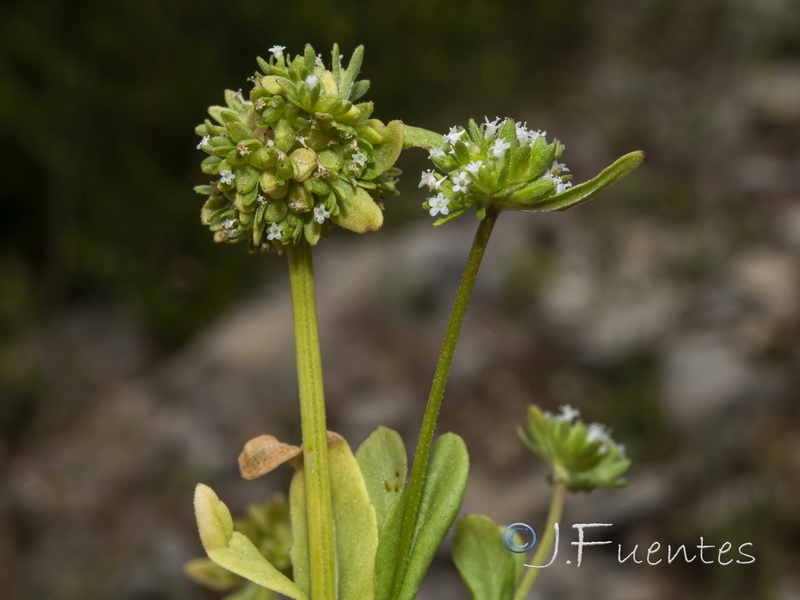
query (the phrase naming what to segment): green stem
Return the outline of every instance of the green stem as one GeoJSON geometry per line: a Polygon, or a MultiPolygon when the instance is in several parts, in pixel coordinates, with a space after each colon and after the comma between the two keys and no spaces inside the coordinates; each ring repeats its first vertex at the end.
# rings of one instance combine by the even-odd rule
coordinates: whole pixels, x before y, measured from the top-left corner
{"type": "MultiPolygon", "coordinates": [[[[567,490],[566,482],[559,480],[554,483],[553,494],[550,506],[544,535],[530,565],[541,565],[552,549],[555,536],[555,524],[559,522],[562,516],[565,498],[567,490]]],[[[531,588],[542,569],[536,568],[528,568],[526,573],[515,592],[513,600],[525,600],[531,588]]]]}
{"type": "Polygon", "coordinates": [[[289,245],[287,250],[291,287],[301,414],[305,483],[306,488],[309,554],[311,570],[311,600],[334,600],[336,596],[334,551],[333,516],[331,500],[326,423],[322,371],[319,343],[311,246],[304,241],[295,246],[289,245]]]}
{"type": "Polygon", "coordinates": [[[442,346],[422,424],[406,497],[403,521],[398,549],[398,555],[403,561],[396,572],[393,587],[396,591],[402,583],[408,562],[428,464],[429,454],[435,432],[437,420],[454,352],[477,274],[493,228],[499,213],[496,209],[489,207],[477,230],[460,284],[442,346]]]}

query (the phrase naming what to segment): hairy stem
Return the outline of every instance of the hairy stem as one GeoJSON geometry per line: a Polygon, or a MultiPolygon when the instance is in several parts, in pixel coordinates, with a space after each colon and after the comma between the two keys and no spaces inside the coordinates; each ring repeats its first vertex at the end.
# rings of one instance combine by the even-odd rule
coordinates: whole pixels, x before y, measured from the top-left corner
{"type": "MultiPolygon", "coordinates": [[[[540,566],[552,549],[555,536],[555,524],[559,522],[562,515],[567,488],[565,482],[561,480],[555,481],[544,535],[536,552],[533,557],[531,564],[540,566]]],[[[513,600],[525,600],[531,588],[542,569],[536,568],[528,568],[513,596],[513,600]]]]}
{"type": "Polygon", "coordinates": [[[484,219],[480,223],[475,236],[457,294],[441,350],[423,420],[407,492],[398,555],[402,559],[395,576],[393,589],[397,591],[402,583],[408,562],[428,464],[429,454],[452,360],[464,317],[482,259],[499,212],[493,208],[489,208],[484,219]]]}
{"type": "Polygon", "coordinates": [[[309,556],[311,571],[311,600],[334,600],[336,596],[333,521],[330,486],[326,422],[322,371],[318,331],[311,246],[304,241],[295,246],[289,245],[287,250],[291,287],[301,414],[305,481],[307,500],[307,509],[309,556]]]}

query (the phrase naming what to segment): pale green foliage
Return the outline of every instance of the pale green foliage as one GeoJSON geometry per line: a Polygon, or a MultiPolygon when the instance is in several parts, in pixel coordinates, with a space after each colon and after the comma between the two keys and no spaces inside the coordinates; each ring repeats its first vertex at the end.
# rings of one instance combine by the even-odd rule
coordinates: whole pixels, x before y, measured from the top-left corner
{"type": "Polygon", "coordinates": [[[453,559],[474,600],[511,600],[518,581],[523,573],[525,554],[510,552],[503,543],[501,538],[503,529],[486,516],[471,514],[461,518],[456,525],[453,546],[453,559]]]}

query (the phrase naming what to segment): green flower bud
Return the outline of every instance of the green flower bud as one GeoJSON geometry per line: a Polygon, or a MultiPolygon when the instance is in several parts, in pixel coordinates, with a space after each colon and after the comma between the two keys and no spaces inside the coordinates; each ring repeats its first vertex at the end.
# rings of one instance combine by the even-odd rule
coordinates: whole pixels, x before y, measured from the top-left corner
{"type": "Polygon", "coordinates": [[[528,431],[518,428],[519,436],[528,448],[552,467],[552,480],[564,482],[570,490],[580,490],[589,491],[598,487],[612,488],[626,486],[630,483],[621,477],[629,469],[631,462],[626,458],[624,446],[614,442],[605,426],[595,423],[588,426],[578,420],[579,412],[570,406],[563,406],[557,416],[540,410],[532,405],[528,413],[528,431]]]}
{"type": "Polygon", "coordinates": [[[357,232],[379,229],[383,221],[381,197],[396,194],[395,179],[399,172],[393,166],[403,146],[403,124],[397,120],[386,125],[371,116],[374,106],[369,102],[355,102],[368,91],[369,81],[355,81],[363,58],[363,47],[357,48],[348,66],[341,65],[338,47],[334,45],[330,70],[308,45],[303,55],[289,57],[280,46],[274,46],[268,60],[258,59],[260,70],[253,79],[254,87],[246,96],[239,92],[225,91],[226,106],[209,107],[210,118],[195,129],[201,139],[197,147],[209,155],[201,165],[202,171],[215,179],[195,190],[209,197],[201,212],[201,221],[215,233],[215,241],[228,243],[248,240],[250,251],[278,251],[303,239],[312,244],[328,234],[331,222],[357,232]]]}
{"type": "MultiPolygon", "coordinates": [[[[587,200],[632,171],[643,161],[643,152],[633,152],[620,158],[593,179],[573,187],[568,167],[558,161],[565,148],[556,138],[548,144],[545,132],[529,130],[525,124],[498,117],[479,126],[471,119],[467,129],[453,126],[445,136],[431,136],[428,132],[418,145],[429,148],[431,160],[440,172],[429,170],[423,172],[420,187],[425,186],[436,195],[424,201],[423,206],[431,216],[441,215],[434,225],[440,225],[461,215],[473,206],[481,219],[489,206],[499,210],[518,210],[534,212],[563,210],[587,200]]],[[[421,134],[417,131],[409,131],[407,137],[413,141],[421,134]]]]}

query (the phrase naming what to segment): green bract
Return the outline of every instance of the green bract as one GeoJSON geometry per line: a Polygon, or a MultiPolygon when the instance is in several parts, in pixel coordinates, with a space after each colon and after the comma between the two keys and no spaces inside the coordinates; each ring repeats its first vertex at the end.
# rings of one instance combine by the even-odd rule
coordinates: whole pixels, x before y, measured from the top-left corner
{"type": "Polygon", "coordinates": [[[309,44],[302,56],[284,55],[282,47],[273,47],[269,60],[257,59],[261,70],[250,80],[255,84],[247,99],[239,92],[225,91],[226,107],[210,106],[208,119],[195,130],[202,137],[197,147],[209,155],[202,163],[203,172],[215,178],[206,185],[195,187],[196,192],[209,196],[201,212],[201,221],[212,229],[216,242],[248,242],[250,251],[280,250],[303,239],[314,245],[329,232],[330,222],[359,233],[379,229],[382,224],[381,196],[396,194],[395,177],[400,172],[393,168],[403,144],[403,125],[399,120],[385,124],[370,117],[374,108],[371,102],[354,103],[368,91],[369,81],[355,81],[363,58],[363,47],[358,47],[346,69],[340,63],[339,47],[333,46],[331,70],[327,68],[309,44]]]}
{"type": "Polygon", "coordinates": [[[422,203],[431,216],[442,215],[434,225],[440,225],[459,216],[473,205],[482,220],[489,206],[498,210],[551,211],[565,209],[585,201],[630,172],[640,164],[644,156],[643,152],[634,152],[621,157],[592,180],[573,187],[568,167],[558,161],[565,148],[556,138],[548,144],[545,132],[529,130],[524,123],[498,118],[478,126],[474,120],[469,121],[468,128],[453,127],[442,137],[418,136],[429,149],[431,160],[445,175],[430,170],[423,172],[420,184],[436,194],[422,203]]]}
{"type": "Polygon", "coordinates": [[[629,469],[630,461],[625,456],[625,451],[623,446],[614,442],[604,426],[595,423],[588,426],[577,420],[578,411],[568,406],[562,407],[559,416],[541,412],[536,406],[530,406],[528,414],[529,433],[520,428],[518,430],[520,437],[530,450],[551,465],[553,470],[552,477],[554,481],[563,481],[570,490],[580,490],[589,491],[598,487],[614,488],[629,485],[621,476],[629,469]]]}

